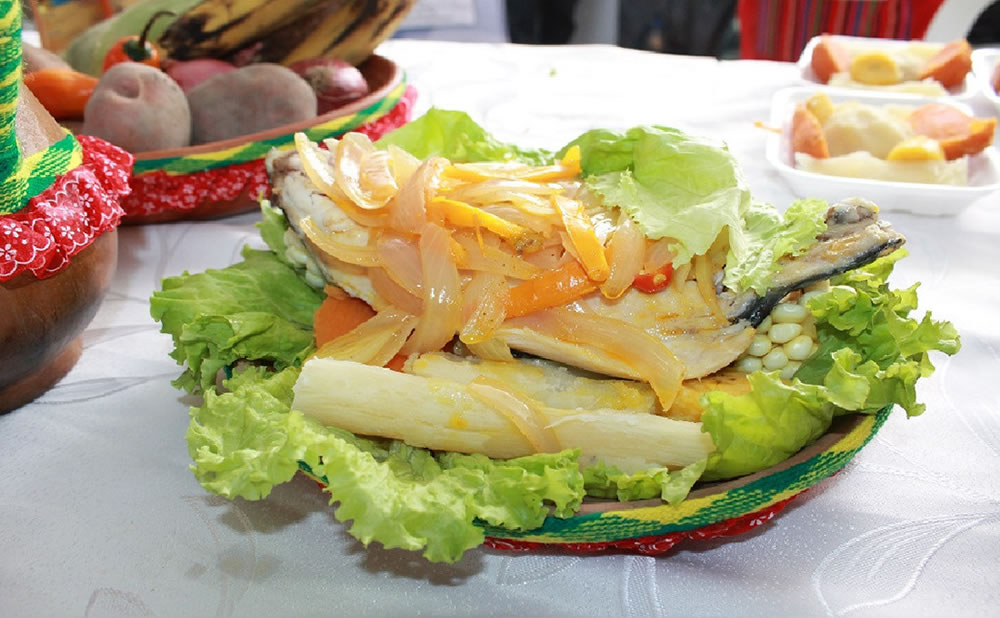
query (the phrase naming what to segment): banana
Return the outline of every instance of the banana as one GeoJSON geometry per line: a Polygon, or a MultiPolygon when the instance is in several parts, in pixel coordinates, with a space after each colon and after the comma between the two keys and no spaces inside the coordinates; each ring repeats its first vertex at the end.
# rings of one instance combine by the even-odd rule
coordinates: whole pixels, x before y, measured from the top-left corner
{"type": "Polygon", "coordinates": [[[318,57],[336,57],[355,65],[367,58],[382,41],[392,34],[415,4],[417,0],[356,0],[351,2],[346,2],[327,14],[321,22],[285,56],[278,61],[283,64],[288,65],[300,60],[318,57]]]}
{"type": "Polygon", "coordinates": [[[168,56],[180,60],[210,57],[224,58],[248,46],[291,23],[311,16],[315,12],[337,2],[329,0],[202,0],[198,5],[187,11],[174,21],[158,40],[158,44],[167,52],[168,56]]]}

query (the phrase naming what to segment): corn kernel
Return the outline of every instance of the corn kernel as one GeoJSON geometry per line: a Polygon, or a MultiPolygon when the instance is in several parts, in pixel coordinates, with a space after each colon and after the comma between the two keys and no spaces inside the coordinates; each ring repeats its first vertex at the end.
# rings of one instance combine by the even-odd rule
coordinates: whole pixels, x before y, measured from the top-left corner
{"type": "Polygon", "coordinates": [[[763,366],[761,359],[753,356],[742,356],[735,364],[736,369],[745,373],[752,373],[761,369],[763,366]]]}
{"type": "Polygon", "coordinates": [[[808,307],[808,303],[811,299],[822,295],[825,291],[817,290],[812,290],[804,293],[800,298],[798,302],[802,307],[808,307]]]}
{"type": "Polygon", "coordinates": [[[811,313],[803,306],[796,303],[780,303],[772,310],[771,315],[775,323],[782,323],[801,322],[811,313]]]}
{"type": "Polygon", "coordinates": [[[746,350],[746,354],[757,357],[762,357],[770,351],[772,346],[771,340],[765,335],[758,335],[760,334],[754,336],[753,340],[746,350]]]}
{"type": "Polygon", "coordinates": [[[799,335],[783,345],[783,349],[787,357],[792,360],[799,361],[804,360],[809,357],[814,341],[806,335],[799,335]]]}
{"type": "Polygon", "coordinates": [[[781,379],[786,380],[791,380],[796,372],[800,368],[802,363],[799,361],[789,361],[781,370],[779,375],[781,379]]]}
{"type": "Polygon", "coordinates": [[[773,321],[770,315],[767,315],[764,319],[756,329],[758,334],[764,334],[769,330],[772,325],[773,321]]]}
{"type": "Polygon", "coordinates": [[[779,344],[783,344],[790,341],[801,334],[802,330],[802,324],[798,323],[778,323],[771,328],[767,336],[772,342],[779,344]]]}
{"type": "Polygon", "coordinates": [[[770,371],[781,369],[788,363],[788,359],[783,349],[779,347],[775,347],[766,355],[761,359],[764,368],[770,371]]]}

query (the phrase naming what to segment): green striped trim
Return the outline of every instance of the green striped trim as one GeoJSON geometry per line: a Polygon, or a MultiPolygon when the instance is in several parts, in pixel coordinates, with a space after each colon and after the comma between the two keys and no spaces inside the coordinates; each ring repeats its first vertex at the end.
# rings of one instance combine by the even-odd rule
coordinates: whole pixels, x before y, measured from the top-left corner
{"type": "Polygon", "coordinates": [[[18,90],[21,78],[21,17],[19,1],[3,0],[0,4],[0,179],[5,182],[8,177],[17,174],[21,164],[22,157],[21,150],[17,142],[15,117],[17,106],[18,90]]]}
{"type": "MultiPolygon", "coordinates": [[[[136,161],[133,170],[134,175],[157,171],[163,171],[173,175],[187,174],[205,171],[248,162],[263,158],[273,148],[286,149],[294,146],[294,131],[265,140],[251,142],[228,149],[202,154],[141,160],[136,161]]],[[[339,136],[388,113],[400,100],[405,92],[406,80],[404,76],[399,85],[379,101],[353,114],[335,118],[302,131],[312,142],[339,136]]]]}
{"type": "Polygon", "coordinates": [[[72,134],[67,131],[64,137],[47,148],[21,161],[17,171],[6,178],[0,184],[0,214],[10,214],[19,210],[31,199],[52,185],[56,178],[64,174],[82,163],[82,147],[72,134]]]}
{"type": "Polygon", "coordinates": [[[567,519],[547,518],[541,528],[518,532],[484,525],[485,536],[548,543],[588,543],[657,536],[699,528],[751,513],[791,497],[812,486],[843,468],[877,432],[891,412],[891,405],[865,420],[856,428],[835,445],[805,461],[719,495],[690,500],[704,505],[684,517],[676,518],[676,509],[667,505],[636,510],[633,517],[630,511],[595,513],[575,516],[567,519]]]}

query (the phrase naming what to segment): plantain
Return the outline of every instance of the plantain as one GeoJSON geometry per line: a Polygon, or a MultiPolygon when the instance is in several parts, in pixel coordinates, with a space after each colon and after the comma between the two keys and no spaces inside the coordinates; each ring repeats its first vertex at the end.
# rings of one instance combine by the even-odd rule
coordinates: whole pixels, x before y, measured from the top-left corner
{"type": "Polygon", "coordinates": [[[679,420],[700,421],[703,409],[700,403],[701,396],[707,392],[714,391],[721,391],[737,396],[750,392],[750,385],[746,374],[735,369],[728,368],[701,378],[682,381],[681,389],[666,416],[679,420]]]}
{"type": "MultiPolygon", "coordinates": [[[[289,24],[303,18],[310,18],[314,12],[327,7],[342,4],[334,0],[202,0],[199,4],[184,13],[170,25],[157,42],[171,58],[185,60],[200,58],[225,58],[244,48],[251,46],[261,39],[289,24]]],[[[356,3],[348,0],[347,5],[356,3]]]]}
{"type": "Polygon", "coordinates": [[[297,61],[317,57],[335,57],[356,65],[369,56],[379,44],[393,33],[415,4],[417,0],[356,0],[346,2],[327,13],[322,21],[289,52],[277,61],[288,66],[297,61]]]}

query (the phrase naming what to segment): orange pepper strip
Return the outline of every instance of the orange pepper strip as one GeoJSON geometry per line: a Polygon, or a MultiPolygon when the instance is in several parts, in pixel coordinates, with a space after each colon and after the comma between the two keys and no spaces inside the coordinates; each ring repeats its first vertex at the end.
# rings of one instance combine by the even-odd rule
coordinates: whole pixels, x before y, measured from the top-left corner
{"type": "Polygon", "coordinates": [[[98,81],[95,77],[69,69],[55,68],[48,68],[25,74],[24,79],[25,84],[48,112],[56,119],[82,119],[85,107],[98,81]]]}
{"type": "Polygon", "coordinates": [[[597,236],[591,219],[579,201],[556,194],[552,196],[552,203],[554,207],[561,215],[565,227],[576,253],[586,269],[588,276],[592,279],[599,282],[606,280],[610,273],[610,267],[607,261],[604,248],[597,236]]]}
{"type": "Polygon", "coordinates": [[[548,182],[558,180],[574,178],[581,174],[581,152],[578,145],[573,145],[567,151],[559,163],[555,165],[540,167],[526,174],[520,176],[520,179],[536,182],[548,182]]]}
{"type": "Polygon", "coordinates": [[[546,309],[564,305],[597,289],[597,284],[588,277],[586,272],[579,262],[573,260],[557,269],[549,271],[513,287],[509,291],[506,309],[506,318],[518,317],[546,309]]]}

